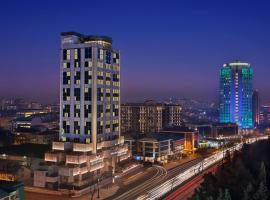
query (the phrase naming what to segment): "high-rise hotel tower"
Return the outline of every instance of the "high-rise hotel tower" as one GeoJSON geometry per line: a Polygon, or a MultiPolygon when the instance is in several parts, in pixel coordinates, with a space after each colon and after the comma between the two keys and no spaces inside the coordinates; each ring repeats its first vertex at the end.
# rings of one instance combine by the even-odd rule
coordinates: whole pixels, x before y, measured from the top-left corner
{"type": "MultiPolygon", "coordinates": [[[[70,188],[81,189],[96,181],[98,176],[105,172],[113,174],[116,168],[116,164],[129,157],[129,152],[124,142],[124,138],[120,136],[120,52],[112,48],[112,39],[104,36],[92,36],[84,35],[74,32],[63,32],[61,36],[60,63],[60,133],[58,142],[53,142],[52,151],[45,154],[45,161],[55,167],[47,170],[46,175],[51,174],[57,174],[59,188],[70,188]]],[[[47,185],[45,176],[45,184],[42,180],[42,172],[36,172],[36,186],[43,187],[47,185]]]]}
{"type": "Polygon", "coordinates": [[[253,128],[252,102],[253,84],[252,82],[253,78],[253,70],[249,63],[243,63],[239,61],[235,61],[235,62],[224,64],[219,74],[220,78],[220,123],[226,123],[233,122],[237,123],[240,129],[249,129],[253,128]]]}
{"type": "Polygon", "coordinates": [[[112,138],[119,137],[120,110],[120,59],[119,52],[112,48],[112,39],[108,37],[90,36],[84,36],[79,33],[61,33],[61,70],[60,74],[61,86],[60,90],[61,94],[61,99],[60,136],[63,141],[67,141],[87,143],[92,143],[94,153],[97,149],[97,143],[99,142],[111,140],[112,138]]]}

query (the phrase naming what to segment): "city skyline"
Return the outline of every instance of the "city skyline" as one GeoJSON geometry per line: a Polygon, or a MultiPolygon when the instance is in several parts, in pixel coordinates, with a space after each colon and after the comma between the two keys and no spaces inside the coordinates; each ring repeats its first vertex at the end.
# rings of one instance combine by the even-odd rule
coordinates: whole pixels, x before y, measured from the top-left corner
{"type": "Polygon", "coordinates": [[[2,30],[0,53],[1,66],[0,85],[0,199],[37,200],[102,200],[204,199],[259,199],[270,200],[270,180],[267,154],[270,148],[270,88],[268,83],[270,43],[270,2],[262,0],[254,2],[241,0],[213,1],[152,1],[100,1],[90,0],[40,1],[29,0],[0,2],[0,23],[2,30]]]}
{"type": "Polygon", "coordinates": [[[79,9],[70,11],[73,2],[64,3],[48,1],[41,3],[30,2],[2,3],[1,16],[0,22],[5,29],[5,34],[13,38],[12,40],[6,40],[4,36],[0,40],[3,47],[0,55],[2,72],[0,85],[1,97],[30,97],[44,103],[59,102],[59,81],[58,73],[59,69],[58,34],[63,31],[70,31],[111,36],[117,43],[116,48],[121,49],[122,59],[122,102],[140,101],[151,99],[172,97],[179,98],[184,97],[218,101],[218,71],[223,64],[238,59],[248,61],[254,68],[254,88],[259,90],[261,97],[262,103],[268,103],[270,99],[266,82],[270,71],[268,67],[269,60],[268,58],[270,42],[268,37],[270,30],[267,25],[270,15],[267,11],[269,7],[269,3],[262,4],[246,2],[242,4],[241,2],[211,3],[209,9],[204,3],[187,3],[183,4],[175,1],[170,4],[158,2],[153,3],[149,2],[145,3],[141,6],[142,2],[128,4],[123,2],[111,3],[104,7],[103,14],[99,15],[98,8],[103,5],[93,2],[85,2],[77,5],[79,9]],[[9,11],[15,13],[8,18],[4,18],[9,11]],[[87,6],[93,8],[88,14],[87,6]],[[90,20],[98,15],[99,20],[90,20]],[[245,12],[251,8],[253,12],[245,12]]]}

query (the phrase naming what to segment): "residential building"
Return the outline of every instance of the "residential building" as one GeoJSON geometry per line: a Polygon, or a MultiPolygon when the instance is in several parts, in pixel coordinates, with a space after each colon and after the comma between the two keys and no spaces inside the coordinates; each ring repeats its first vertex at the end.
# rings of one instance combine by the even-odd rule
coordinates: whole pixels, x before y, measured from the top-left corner
{"type": "Polygon", "coordinates": [[[143,103],[129,103],[121,105],[121,133],[132,132],[138,132],[142,133],[157,132],[161,131],[165,126],[175,125],[179,126],[181,123],[181,106],[176,104],[169,104],[161,103],[153,101],[147,101],[143,103]]]}
{"type": "Polygon", "coordinates": [[[235,62],[224,64],[219,74],[220,78],[220,123],[237,123],[240,129],[252,129],[254,126],[252,112],[252,107],[253,79],[253,69],[249,63],[243,63],[239,61],[235,61],[235,62]]]}
{"type": "Polygon", "coordinates": [[[53,142],[52,151],[45,154],[45,160],[48,164],[49,168],[45,170],[36,171],[34,178],[34,185],[40,187],[45,187],[49,184],[54,186],[58,185],[60,190],[64,189],[68,189],[78,193],[85,192],[89,185],[97,182],[100,178],[113,177],[117,163],[129,158],[129,152],[127,147],[124,143],[124,138],[120,136],[120,56],[119,52],[112,47],[112,38],[104,36],[89,36],[74,32],[66,32],[61,34],[60,87],[60,128],[59,141],[53,142]]]}

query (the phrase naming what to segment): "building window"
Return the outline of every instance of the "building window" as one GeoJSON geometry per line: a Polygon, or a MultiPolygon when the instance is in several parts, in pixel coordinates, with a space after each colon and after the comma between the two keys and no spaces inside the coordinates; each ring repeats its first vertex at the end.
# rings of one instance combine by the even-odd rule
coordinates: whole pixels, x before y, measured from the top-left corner
{"type": "Polygon", "coordinates": [[[113,81],[118,82],[119,82],[120,76],[119,74],[113,74],[113,81]]]}
{"type": "Polygon", "coordinates": [[[103,105],[97,105],[97,118],[98,118],[103,116],[103,105]]]}
{"type": "Polygon", "coordinates": [[[115,64],[119,64],[119,53],[114,53],[113,56],[113,63],[115,64]]]}
{"type": "Polygon", "coordinates": [[[75,104],[74,107],[74,117],[80,117],[80,105],[79,104],[75,104]]]}
{"type": "Polygon", "coordinates": [[[70,84],[70,72],[63,72],[63,83],[64,85],[69,84],[70,84]]]}
{"type": "Polygon", "coordinates": [[[119,106],[117,105],[113,105],[113,110],[114,116],[119,116],[119,106]]]}
{"type": "Polygon", "coordinates": [[[70,117],[70,105],[68,105],[64,104],[63,107],[63,117],[70,117]]]}
{"type": "Polygon", "coordinates": [[[85,88],[84,97],[85,95],[85,101],[91,101],[91,88],[85,88]]]}
{"type": "Polygon", "coordinates": [[[110,51],[106,51],[106,62],[107,64],[111,64],[111,52],[110,51]]]}
{"type": "Polygon", "coordinates": [[[102,61],[104,57],[103,52],[104,52],[103,49],[99,49],[98,52],[98,59],[102,61]]]}
{"type": "Polygon", "coordinates": [[[92,62],[90,61],[85,61],[85,67],[92,67],[92,62]]]}
{"type": "Polygon", "coordinates": [[[75,98],[74,97],[75,101],[80,101],[80,88],[75,88],[74,91],[74,96],[75,98]]]}
{"type": "Polygon", "coordinates": [[[64,133],[70,133],[70,127],[69,122],[65,121],[63,121],[62,125],[63,127],[64,133]]]}
{"type": "Polygon", "coordinates": [[[100,88],[97,88],[97,101],[102,101],[103,96],[103,92],[101,91],[104,89],[100,88]]]}
{"type": "Polygon", "coordinates": [[[69,101],[70,99],[70,88],[63,88],[63,101],[69,101]]]}
{"type": "Polygon", "coordinates": [[[74,121],[74,132],[75,134],[79,134],[80,132],[80,122],[78,121],[74,121]]]}
{"type": "Polygon", "coordinates": [[[85,84],[91,84],[92,74],[92,72],[90,71],[85,71],[85,84]]]}
{"type": "Polygon", "coordinates": [[[68,49],[64,49],[63,52],[63,60],[70,60],[70,50],[68,49]]]}
{"type": "Polygon", "coordinates": [[[113,126],[113,132],[120,130],[119,129],[119,124],[118,123],[114,123],[113,126]]]}
{"type": "Polygon", "coordinates": [[[90,118],[91,116],[91,105],[84,105],[84,117],[86,118],[90,118]]]}
{"type": "Polygon", "coordinates": [[[90,135],[91,133],[91,122],[85,122],[85,134],[90,135]]]}
{"type": "Polygon", "coordinates": [[[97,123],[97,134],[103,134],[103,126],[99,120],[97,123]]]}
{"type": "Polygon", "coordinates": [[[80,66],[80,61],[74,61],[74,66],[75,68],[79,68],[80,66]]]}
{"type": "Polygon", "coordinates": [[[90,47],[86,47],[85,50],[85,59],[91,59],[92,57],[92,48],[90,47]]]}
{"type": "Polygon", "coordinates": [[[76,71],[74,77],[74,84],[75,84],[79,85],[80,83],[80,77],[81,79],[80,74],[80,72],[78,71],[76,71]]]}
{"type": "Polygon", "coordinates": [[[75,49],[74,55],[74,59],[79,61],[81,57],[81,53],[80,49],[75,49]]]}
{"type": "Polygon", "coordinates": [[[70,63],[68,62],[64,62],[63,64],[63,68],[70,68],[70,63]]]}

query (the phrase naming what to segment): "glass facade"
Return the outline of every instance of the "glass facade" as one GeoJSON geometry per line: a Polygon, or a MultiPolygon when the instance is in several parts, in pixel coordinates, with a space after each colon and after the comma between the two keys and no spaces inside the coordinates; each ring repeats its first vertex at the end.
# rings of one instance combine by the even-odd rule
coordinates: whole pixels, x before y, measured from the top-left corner
{"type": "Polygon", "coordinates": [[[253,128],[252,105],[252,100],[253,86],[252,82],[253,78],[253,70],[250,65],[251,64],[246,63],[242,63],[237,61],[237,62],[226,64],[225,63],[223,67],[220,71],[219,78],[220,76],[220,123],[227,123],[232,122],[238,124],[239,128],[244,129],[249,129],[253,128]]]}

